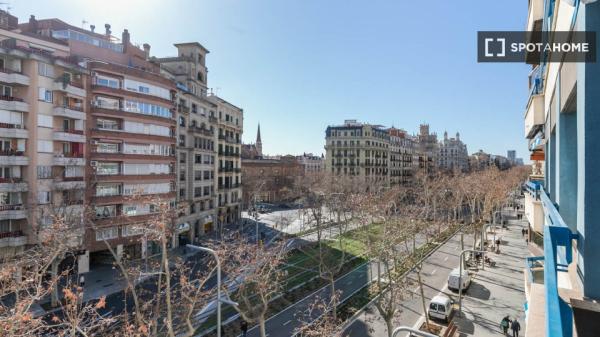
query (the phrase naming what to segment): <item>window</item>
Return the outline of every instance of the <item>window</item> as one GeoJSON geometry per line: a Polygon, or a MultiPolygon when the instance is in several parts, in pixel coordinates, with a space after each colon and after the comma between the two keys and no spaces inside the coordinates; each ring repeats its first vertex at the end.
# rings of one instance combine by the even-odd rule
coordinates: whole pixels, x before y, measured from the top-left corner
{"type": "Polygon", "coordinates": [[[49,191],[39,191],[38,194],[38,204],[46,204],[50,203],[50,197],[51,195],[49,191]]]}
{"type": "Polygon", "coordinates": [[[40,179],[47,179],[52,178],[52,167],[50,166],[37,166],[37,178],[40,179]]]}
{"type": "Polygon", "coordinates": [[[5,96],[13,97],[12,96],[12,87],[4,85],[0,85],[1,94],[5,96]]]}
{"type": "Polygon", "coordinates": [[[100,184],[96,186],[96,196],[111,196],[120,195],[121,193],[121,186],[122,185],[114,183],[116,184],[100,184]]]}
{"type": "Polygon", "coordinates": [[[83,177],[84,175],[84,167],[82,166],[66,166],[65,169],[64,176],[67,178],[79,177],[83,177]]]}
{"type": "Polygon", "coordinates": [[[41,127],[52,128],[53,126],[53,117],[49,115],[38,114],[38,126],[41,127]]]}
{"type": "Polygon", "coordinates": [[[102,162],[98,162],[97,165],[96,170],[98,175],[115,175],[119,174],[119,163],[102,162]]]}
{"type": "Polygon", "coordinates": [[[144,228],[140,225],[128,225],[123,227],[122,228],[122,235],[123,237],[139,235],[143,234],[144,230],[144,228]]]}
{"type": "Polygon", "coordinates": [[[119,126],[117,121],[116,120],[102,119],[97,119],[96,124],[96,125],[98,129],[109,130],[119,130],[119,126]]]}
{"type": "Polygon", "coordinates": [[[38,152],[41,153],[52,153],[53,151],[53,142],[48,140],[38,140],[38,152]]]}
{"type": "Polygon", "coordinates": [[[96,98],[93,103],[96,107],[98,107],[106,109],[118,110],[120,108],[120,104],[118,99],[111,98],[100,96],[96,96],[96,98]]]}
{"type": "Polygon", "coordinates": [[[167,107],[162,106],[154,104],[142,102],[131,100],[125,100],[123,109],[126,111],[131,112],[162,117],[171,118],[172,114],[171,110],[167,107]]]}
{"type": "Polygon", "coordinates": [[[96,230],[96,241],[99,241],[113,239],[118,237],[118,227],[112,227],[108,228],[100,229],[96,230]]]}
{"type": "Polygon", "coordinates": [[[42,87],[39,87],[38,90],[38,98],[39,100],[51,103],[53,102],[53,93],[52,91],[42,87]]]}
{"type": "Polygon", "coordinates": [[[41,76],[50,77],[54,78],[54,69],[52,65],[40,62],[38,64],[38,74],[41,76]]]}
{"type": "Polygon", "coordinates": [[[96,152],[101,153],[119,153],[119,144],[117,143],[98,143],[96,150],[96,152]]]}
{"type": "Polygon", "coordinates": [[[142,93],[147,93],[147,95],[150,91],[148,87],[143,86],[139,86],[138,89],[138,91],[142,93]]]}
{"type": "Polygon", "coordinates": [[[108,77],[100,75],[96,77],[96,84],[102,86],[114,88],[118,89],[120,87],[118,79],[108,77]]]}

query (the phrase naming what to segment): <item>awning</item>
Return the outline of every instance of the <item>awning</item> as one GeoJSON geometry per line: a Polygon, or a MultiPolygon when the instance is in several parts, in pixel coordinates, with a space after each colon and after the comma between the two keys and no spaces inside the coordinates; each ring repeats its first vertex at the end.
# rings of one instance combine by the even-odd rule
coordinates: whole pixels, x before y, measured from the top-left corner
{"type": "Polygon", "coordinates": [[[535,151],[531,153],[530,160],[538,161],[542,161],[545,160],[545,153],[542,151],[535,151]]]}
{"type": "Polygon", "coordinates": [[[186,223],[179,224],[176,229],[177,234],[178,233],[181,233],[186,232],[190,230],[190,226],[189,223],[186,222],[186,223]]]}

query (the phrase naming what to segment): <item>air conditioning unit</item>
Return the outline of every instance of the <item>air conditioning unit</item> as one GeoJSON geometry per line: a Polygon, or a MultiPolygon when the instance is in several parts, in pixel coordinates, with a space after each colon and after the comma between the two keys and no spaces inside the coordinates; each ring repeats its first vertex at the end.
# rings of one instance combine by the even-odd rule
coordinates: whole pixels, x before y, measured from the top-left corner
{"type": "Polygon", "coordinates": [[[92,167],[96,167],[97,165],[97,161],[90,161],[91,168],[92,167]]]}

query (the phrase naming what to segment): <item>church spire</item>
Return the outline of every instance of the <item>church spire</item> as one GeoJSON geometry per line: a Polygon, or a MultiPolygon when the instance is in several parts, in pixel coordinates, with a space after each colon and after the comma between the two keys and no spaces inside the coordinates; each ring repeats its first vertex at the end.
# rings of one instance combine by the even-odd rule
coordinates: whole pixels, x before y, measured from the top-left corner
{"type": "Polygon", "coordinates": [[[261,143],[261,137],[260,128],[260,124],[259,122],[258,127],[256,141],[257,145],[259,143],[261,143]]]}
{"type": "Polygon", "coordinates": [[[262,144],[260,130],[260,124],[258,124],[257,134],[255,146],[259,157],[262,157],[262,144]]]}

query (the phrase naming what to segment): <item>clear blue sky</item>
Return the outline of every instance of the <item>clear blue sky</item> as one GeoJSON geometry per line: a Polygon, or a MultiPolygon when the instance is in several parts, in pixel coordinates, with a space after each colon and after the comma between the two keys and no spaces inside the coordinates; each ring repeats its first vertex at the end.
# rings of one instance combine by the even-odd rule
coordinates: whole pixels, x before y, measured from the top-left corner
{"type": "Polygon", "coordinates": [[[128,28],[134,43],[151,43],[153,55],[162,57],[176,54],[172,43],[198,41],[208,48],[209,87],[218,88],[219,95],[244,109],[244,142],[253,141],[260,121],[264,152],[270,154],[322,152],[326,125],[342,123],[345,118],[398,127],[416,133],[421,122],[428,122],[440,136],[445,129],[452,135],[459,130],[471,153],[480,149],[505,156],[507,149],[516,149],[518,157],[526,157],[523,118],[527,95],[527,66],[516,64],[477,64],[476,59],[476,35],[478,30],[524,30],[527,12],[527,0],[388,1],[322,0],[171,0],[85,0],[52,0],[50,6],[47,2],[28,0],[11,0],[11,12],[25,22],[31,13],[40,18],[58,17],[79,27],[84,19],[103,31],[105,23],[111,23],[113,34],[119,37],[124,27],[128,28]]]}

